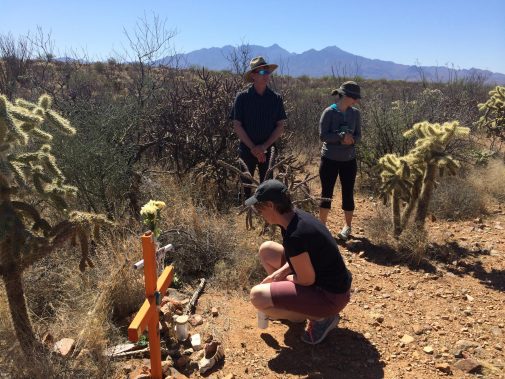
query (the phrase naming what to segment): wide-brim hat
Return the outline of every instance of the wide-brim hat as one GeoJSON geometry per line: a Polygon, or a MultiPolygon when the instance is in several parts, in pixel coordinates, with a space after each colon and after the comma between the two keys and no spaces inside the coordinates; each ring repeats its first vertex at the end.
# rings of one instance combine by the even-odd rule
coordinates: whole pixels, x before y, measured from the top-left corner
{"type": "Polygon", "coordinates": [[[337,95],[338,94],[347,96],[352,97],[357,99],[361,99],[360,88],[360,87],[356,82],[352,81],[347,81],[342,84],[339,88],[333,90],[331,94],[333,95],[337,95]]]}
{"type": "Polygon", "coordinates": [[[244,75],[245,80],[248,82],[253,82],[253,80],[251,74],[252,74],[254,70],[261,69],[265,69],[271,72],[272,72],[279,66],[276,64],[268,64],[262,56],[259,56],[252,59],[251,58],[250,64],[250,68],[244,75]]]}

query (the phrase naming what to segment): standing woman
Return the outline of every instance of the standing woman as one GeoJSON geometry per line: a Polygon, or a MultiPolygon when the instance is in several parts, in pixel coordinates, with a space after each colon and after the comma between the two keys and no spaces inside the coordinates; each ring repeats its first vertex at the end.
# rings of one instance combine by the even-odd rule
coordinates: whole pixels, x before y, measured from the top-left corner
{"type": "Polygon", "coordinates": [[[351,233],[352,220],[355,207],[354,200],[354,187],[357,169],[355,144],[361,140],[361,118],[359,110],[353,107],[361,98],[359,85],[353,81],[347,81],[331,93],[337,96],[336,103],[326,108],[321,115],[319,126],[320,139],[323,143],[321,153],[321,160],[319,172],[322,190],[321,197],[329,200],[321,200],[319,215],[321,222],[326,225],[328,214],[331,207],[331,201],[337,177],[340,178],[342,193],[342,209],[344,210],[345,224],[338,237],[343,240],[348,240],[351,233]]]}

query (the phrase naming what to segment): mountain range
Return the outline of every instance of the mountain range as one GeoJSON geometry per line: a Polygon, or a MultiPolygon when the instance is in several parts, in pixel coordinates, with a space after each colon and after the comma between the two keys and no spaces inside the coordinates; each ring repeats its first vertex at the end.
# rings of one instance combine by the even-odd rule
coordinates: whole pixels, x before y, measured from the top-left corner
{"type": "MultiPolygon", "coordinates": [[[[424,66],[399,64],[394,62],[368,58],[352,54],[332,45],[321,50],[310,49],[302,53],[292,53],[275,44],[268,47],[256,45],[247,45],[239,48],[229,45],[220,48],[216,47],[200,49],[184,54],[178,54],[179,62],[186,66],[204,67],[213,70],[228,70],[232,68],[230,57],[241,50],[247,52],[247,57],[262,56],[269,62],[279,64],[278,73],[297,77],[302,76],[319,77],[331,75],[351,77],[358,76],[370,79],[404,80],[413,81],[424,79],[430,81],[446,81],[457,78],[484,78],[486,83],[493,84],[505,84],[505,74],[493,72],[476,68],[464,69],[457,69],[452,67],[438,66],[424,66]]],[[[157,63],[165,63],[169,62],[168,56],[157,63]]]]}

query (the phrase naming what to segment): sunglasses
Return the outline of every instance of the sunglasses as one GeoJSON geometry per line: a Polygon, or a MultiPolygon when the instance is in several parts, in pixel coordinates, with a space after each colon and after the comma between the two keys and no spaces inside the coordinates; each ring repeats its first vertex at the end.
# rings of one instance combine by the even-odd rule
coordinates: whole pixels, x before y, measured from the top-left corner
{"type": "Polygon", "coordinates": [[[272,72],[271,71],[263,69],[256,71],[256,73],[262,76],[267,75],[268,75],[272,72]]]}

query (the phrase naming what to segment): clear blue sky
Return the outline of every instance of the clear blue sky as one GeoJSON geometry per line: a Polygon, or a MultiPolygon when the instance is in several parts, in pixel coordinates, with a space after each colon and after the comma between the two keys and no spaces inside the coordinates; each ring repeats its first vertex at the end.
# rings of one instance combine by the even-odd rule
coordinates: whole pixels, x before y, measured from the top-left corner
{"type": "Polygon", "coordinates": [[[177,33],[172,42],[177,52],[183,53],[206,47],[221,47],[228,44],[238,46],[241,42],[266,46],[276,43],[289,51],[299,53],[312,48],[318,50],[328,46],[336,46],[353,54],[405,64],[438,65],[453,65],[457,68],[478,68],[505,73],[505,0],[470,0],[378,0],[344,1],[315,0],[229,1],[166,0],[162,1],[70,0],[22,1],[0,0],[0,34],[4,35],[10,32],[15,36],[23,35],[39,26],[46,32],[50,31],[60,57],[68,50],[87,51],[91,58],[103,59],[111,56],[125,44],[123,29],[132,30],[140,17],[154,13],[167,21],[166,26],[177,33]]]}

